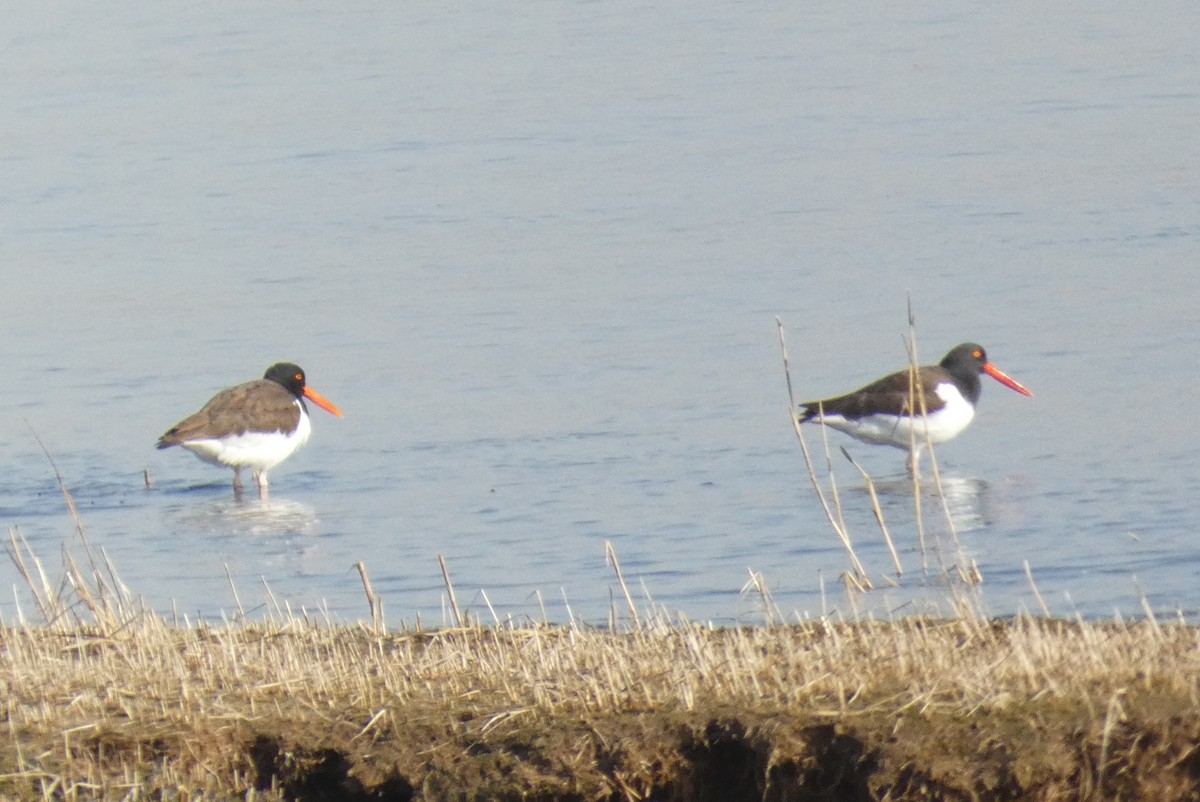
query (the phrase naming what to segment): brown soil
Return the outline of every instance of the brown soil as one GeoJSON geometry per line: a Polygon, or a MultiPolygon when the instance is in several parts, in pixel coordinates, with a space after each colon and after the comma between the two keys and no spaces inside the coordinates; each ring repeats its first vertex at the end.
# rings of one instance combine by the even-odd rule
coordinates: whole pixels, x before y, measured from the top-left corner
{"type": "Polygon", "coordinates": [[[543,727],[480,736],[470,721],[440,732],[391,733],[368,744],[334,736],[316,737],[312,734],[260,735],[247,743],[257,790],[279,788],[285,798],[308,800],[659,800],[663,802],[795,802],[891,800],[1030,800],[1129,799],[1167,800],[1200,798],[1200,759],[1195,752],[1200,732],[1195,716],[1125,723],[1104,743],[1100,731],[1072,727],[1072,715],[1053,723],[1042,720],[949,719],[899,715],[829,722],[754,714],[714,718],[665,712],[619,715],[604,720],[547,721],[543,727]]]}

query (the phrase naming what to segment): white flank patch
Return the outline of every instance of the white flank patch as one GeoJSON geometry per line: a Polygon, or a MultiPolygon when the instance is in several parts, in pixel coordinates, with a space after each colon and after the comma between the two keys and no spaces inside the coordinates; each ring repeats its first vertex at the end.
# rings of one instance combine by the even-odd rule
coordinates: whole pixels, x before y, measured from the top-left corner
{"type": "Polygon", "coordinates": [[[950,440],[962,432],[974,417],[975,409],[952,384],[943,383],[936,386],[935,391],[945,404],[942,408],[922,418],[919,414],[913,417],[884,414],[876,414],[857,419],[847,420],[837,415],[827,415],[824,419],[826,425],[865,442],[889,445],[907,450],[914,438],[919,450],[926,442],[926,425],[928,429],[928,440],[936,444],[950,440]]]}
{"type": "Polygon", "coordinates": [[[296,430],[289,435],[279,431],[269,432],[249,432],[221,439],[203,439],[184,442],[181,446],[190,451],[202,460],[211,464],[238,468],[246,467],[261,471],[266,471],[284,461],[309,439],[311,432],[311,425],[307,415],[301,414],[296,430]]]}

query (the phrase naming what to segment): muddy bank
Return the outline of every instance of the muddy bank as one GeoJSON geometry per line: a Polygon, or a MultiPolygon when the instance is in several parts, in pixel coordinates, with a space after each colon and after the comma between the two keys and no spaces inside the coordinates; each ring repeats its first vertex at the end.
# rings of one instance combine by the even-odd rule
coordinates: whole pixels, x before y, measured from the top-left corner
{"type": "Polygon", "coordinates": [[[1125,721],[1105,738],[1101,731],[1060,721],[922,720],[912,727],[904,716],[867,721],[827,723],[749,716],[701,721],[673,721],[670,715],[647,714],[622,721],[554,722],[541,731],[503,737],[449,738],[427,743],[400,737],[367,748],[331,739],[259,737],[249,749],[254,758],[256,789],[278,788],[284,797],[298,799],[477,800],[661,800],[665,802],[810,802],[818,800],[1038,800],[1117,799],[1179,800],[1200,798],[1200,732],[1195,721],[1178,717],[1162,721],[1125,721]]]}
{"type": "Polygon", "coordinates": [[[0,748],[0,791],[13,798],[91,799],[164,798],[350,800],[739,800],[1200,799],[1200,720],[1197,630],[1183,626],[1083,624],[1025,619],[1010,622],[932,621],[720,630],[663,626],[619,634],[563,628],[457,630],[431,633],[381,634],[364,629],[271,624],[223,629],[177,629],[153,618],[129,623],[119,632],[6,629],[0,675],[10,736],[0,748]]]}

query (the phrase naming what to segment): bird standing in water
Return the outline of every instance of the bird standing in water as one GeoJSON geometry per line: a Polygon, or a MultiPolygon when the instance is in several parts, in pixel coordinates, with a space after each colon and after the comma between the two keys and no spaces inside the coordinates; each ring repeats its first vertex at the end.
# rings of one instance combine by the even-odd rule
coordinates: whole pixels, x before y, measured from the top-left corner
{"type": "Polygon", "coordinates": [[[310,437],[311,427],[304,398],[335,415],[344,416],[339,409],[307,385],[304,371],[293,363],[277,363],[266,370],[264,378],[230,387],[218,393],[199,411],[171,427],[157,442],[158,450],[179,445],[207,463],[234,468],[234,494],[240,496],[242,491],[241,468],[252,468],[262,498],[268,494],[267,472],[294,453],[310,437]]]}
{"type": "Polygon", "coordinates": [[[953,348],[939,364],[895,372],[846,395],[800,404],[800,422],[822,421],[826,425],[867,443],[889,445],[910,451],[907,466],[910,474],[916,474],[920,451],[926,442],[941,443],[950,440],[965,430],[973,418],[981,392],[980,376],[985,373],[1011,389],[1029,397],[1033,393],[990,363],[983,347],[974,343],[964,343],[953,348]]]}

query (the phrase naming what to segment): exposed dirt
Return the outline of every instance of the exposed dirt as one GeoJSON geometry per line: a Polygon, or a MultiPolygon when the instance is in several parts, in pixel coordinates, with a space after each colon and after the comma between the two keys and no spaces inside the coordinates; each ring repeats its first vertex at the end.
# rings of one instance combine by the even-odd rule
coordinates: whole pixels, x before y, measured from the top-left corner
{"type": "MultiPolygon", "coordinates": [[[[807,721],[756,715],[704,718],[693,713],[640,713],[593,720],[552,721],[542,726],[522,726],[517,714],[509,724],[459,720],[440,728],[424,723],[367,738],[334,725],[323,732],[311,726],[240,732],[226,744],[244,760],[247,786],[266,796],[315,802],[329,800],[490,800],[657,800],[661,802],[865,802],[869,800],[1200,800],[1200,716],[1194,711],[1157,721],[1127,720],[1111,728],[1107,738],[1099,728],[1077,725],[1085,718],[1063,709],[1051,718],[977,715],[968,718],[911,713],[807,721]]],[[[111,761],[153,758],[186,760],[197,744],[118,741],[108,736],[80,746],[92,760],[101,752],[111,761]]],[[[244,789],[225,789],[230,797],[244,797],[244,789]]]]}

